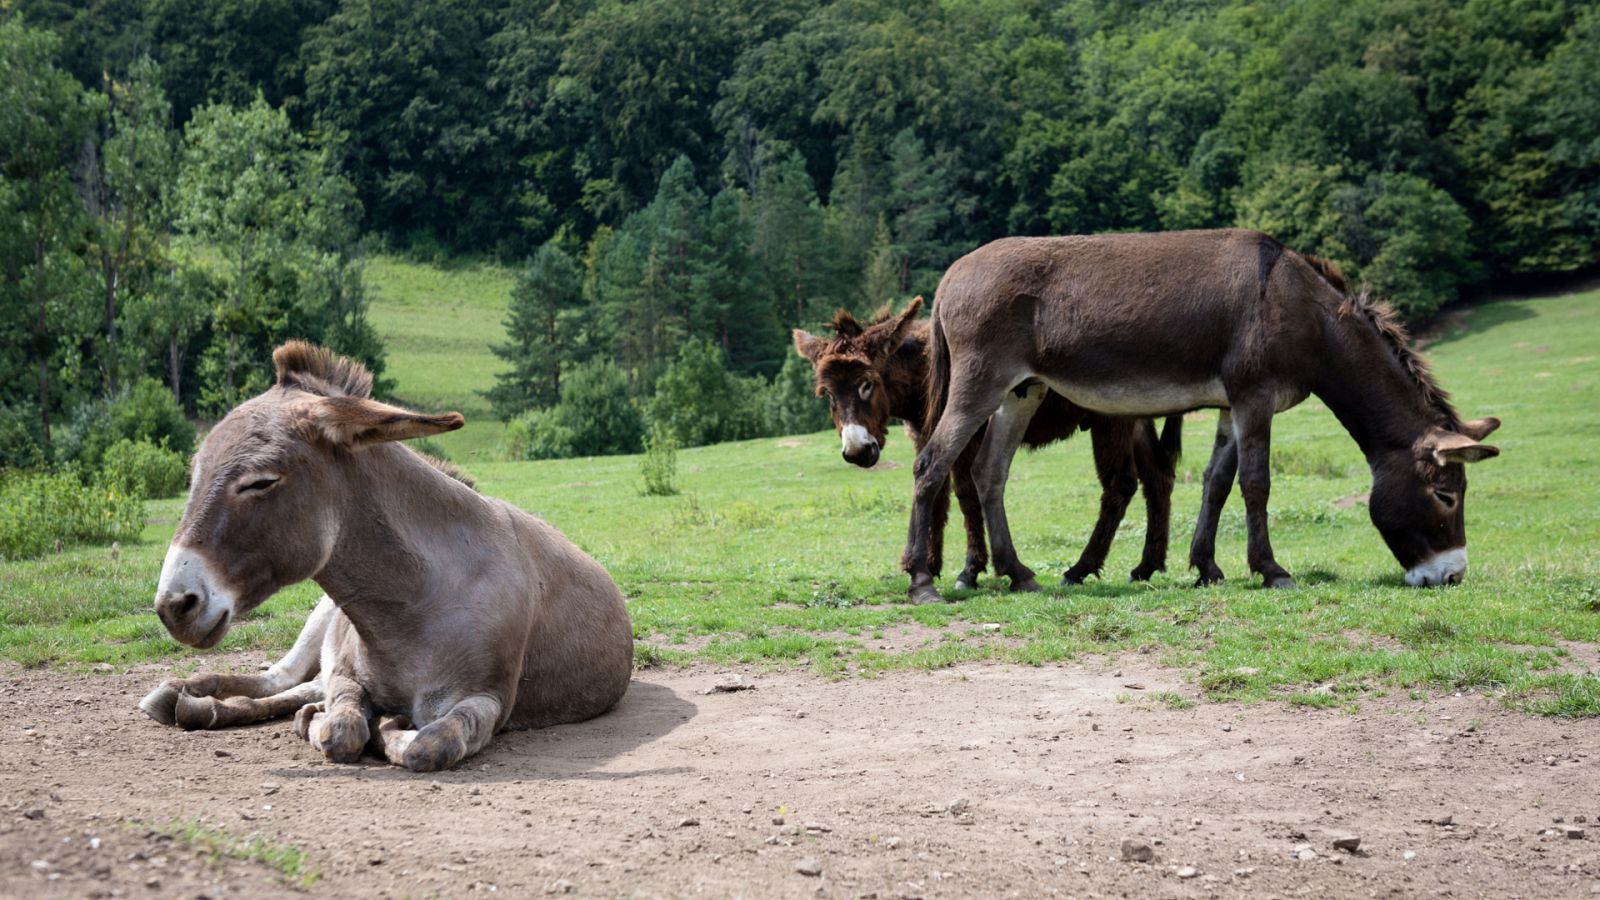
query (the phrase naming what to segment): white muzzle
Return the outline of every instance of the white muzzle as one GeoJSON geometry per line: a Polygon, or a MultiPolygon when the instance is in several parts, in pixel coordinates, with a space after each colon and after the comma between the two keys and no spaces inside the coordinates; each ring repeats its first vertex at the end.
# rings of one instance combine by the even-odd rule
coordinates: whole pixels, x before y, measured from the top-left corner
{"type": "Polygon", "coordinates": [[[1465,546],[1438,553],[1426,561],[1408,570],[1405,575],[1405,584],[1415,587],[1427,587],[1445,584],[1455,584],[1461,581],[1467,568],[1468,560],[1465,546]]]}

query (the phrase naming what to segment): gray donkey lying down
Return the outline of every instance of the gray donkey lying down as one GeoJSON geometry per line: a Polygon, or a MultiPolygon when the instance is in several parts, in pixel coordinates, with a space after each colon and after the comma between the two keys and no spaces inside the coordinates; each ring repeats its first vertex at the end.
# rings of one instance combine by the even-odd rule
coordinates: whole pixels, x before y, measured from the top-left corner
{"type": "Polygon", "coordinates": [[[633,633],[621,593],[604,569],[546,522],[488,497],[397,441],[450,431],[464,424],[460,414],[424,415],[373,401],[370,374],[359,364],[308,344],[292,342],[274,352],[277,385],[236,407],[209,433],[194,459],[189,501],[162,568],[154,607],[174,638],[197,648],[215,647],[235,621],[284,587],[310,578],[326,591],[289,653],[261,675],[204,674],[165,682],[140,701],[140,707],[159,722],[190,728],[217,728],[295,714],[297,732],[331,760],[354,761],[368,748],[416,772],[444,769],[481,750],[497,731],[582,721],[616,706],[631,680],[633,633]]]}

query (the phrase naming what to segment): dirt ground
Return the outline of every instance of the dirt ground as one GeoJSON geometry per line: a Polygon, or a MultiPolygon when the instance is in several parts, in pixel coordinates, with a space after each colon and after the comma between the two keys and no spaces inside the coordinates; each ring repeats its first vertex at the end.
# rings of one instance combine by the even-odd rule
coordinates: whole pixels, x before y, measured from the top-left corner
{"type": "MultiPolygon", "coordinates": [[[[1600,723],[1528,718],[1478,695],[1363,699],[1358,713],[1275,704],[1171,706],[1152,695],[1165,690],[1196,699],[1180,673],[1130,658],[1042,668],[984,665],[830,682],[802,672],[754,673],[702,667],[641,672],[619,710],[586,724],[504,735],[454,772],[416,777],[382,764],[328,765],[279,721],[231,731],[187,733],[151,722],[134,705],[171,667],[154,665],[129,674],[0,671],[0,897],[265,897],[289,892],[281,874],[263,863],[211,857],[162,833],[195,818],[238,839],[301,848],[321,877],[308,893],[325,897],[502,895],[832,897],[1080,896],[1561,897],[1600,895],[1600,723]],[[701,693],[736,674],[756,688],[738,693],[701,693]],[[1153,860],[1124,861],[1122,843],[1147,841],[1153,860]],[[1355,853],[1331,845],[1342,834],[1360,837],[1355,853]]],[[[211,656],[206,664],[255,668],[257,656],[211,656]]]]}

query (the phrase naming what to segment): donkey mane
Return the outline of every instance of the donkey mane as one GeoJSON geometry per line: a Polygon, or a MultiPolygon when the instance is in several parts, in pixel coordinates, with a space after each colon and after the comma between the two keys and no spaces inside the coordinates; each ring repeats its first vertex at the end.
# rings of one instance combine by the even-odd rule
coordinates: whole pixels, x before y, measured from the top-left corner
{"type": "Polygon", "coordinates": [[[325,397],[340,397],[371,398],[373,378],[369,370],[359,362],[307,342],[295,340],[287,342],[272,354],[279,385],[286,388],[293,387],[325,397]]]}
{"type": "Polygon", "coordinates": [[[477,487],[475,480],[469,475],[451,462],[421,451],[413,451],[434,469],[476,491],[477,487]]]}
{"type": "Polygon", "coordinates": [[[1354,295],[1346,293],[1339,312],[1341,316],[1360,315],[1372,326],[1394,354],[1421,393],[1428,406],[1443,417],[1445,426],[1453,430],[1460,428],[1460,420],[1449,399],[1449,394],[1438,385],[1427,362],[1412,349],[1408,332],[1391,306],[1384,302],[1372,299],[1367,291],[1354,295]]]}

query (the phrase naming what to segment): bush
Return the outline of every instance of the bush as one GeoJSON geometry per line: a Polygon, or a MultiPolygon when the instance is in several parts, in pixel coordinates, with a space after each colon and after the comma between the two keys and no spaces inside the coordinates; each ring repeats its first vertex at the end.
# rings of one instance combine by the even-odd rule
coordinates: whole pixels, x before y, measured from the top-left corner
{"type": "Polygon", "coordinates": [[[815,392],[813,368],[807,360],[792,352],[786,356],[782,367],[765,390],[762,410],[767,435],[807,434],[832,427],[826,403],[815,392]]]}
{"type": "Polygon", "coordinates": [[[194,447],[196,433],[171,393],[160,381],[145,377],[110,400],[83,404],[75,412],[73,420],[63,432],[58,446],[58,458],[62,461],[76,461],[89,471],[99,470],[106,450],[119,440],[142,441],[176,452],[186,460],[194,447]]]}
{"type": "Polygon", "coordinates": [[[48,461],[41,447],[37,426],[39,419],[35,407],[28,404],[0,405],[0,471],[10,468],[21,469],[34,469],[43,467],[48,461]]]}
{"type": "Polygon", "coordinates": [[[625,376],[610,360],[600,360],[575,367],[563,377],[560,400],[556,406],[528,413],[508,423],[501,445],[501,457],[510,460],[560,458],[635,453],[642,449],[644,418],[628,395],[625,376]]]}
{"type": "Polygon", "coordinates": [[[705,340],[690,340],[680,348],[677,358],[657,381],[655,398],[649,404],[649,417],[653,427],[658,425],[672,432],[682,446],[698,446],[759,436],[764,432],[760,403],[767,386],[758,378],[742,378],[727,369],[720,349],[705,340]]]}
{"type": "Polygon", "coordinates": [[[647,496],[670,496],[678,493],[675,483],[677,440],[669,430],[657,424],[652,426],[645,443],[645,454],[639,463],[643,482],[642,493],[647,496]]]}
{"type": "Polygon", "coordinates": [[[129,495],[146,499],[162,499],[177,496],[185,489],[187,481],[187,467],[185,456],[147,442],[121,439],[105,451],[99,482],[129,495]]]}
{"type": "Polygon", "coordinates": [[[71,468],[57,473],[13,472],[0,478],[0,561],[35,558],[50,552],[58,542],[64,546],[80,543],[105,543],[115,540],[133,540],[143,528],[144,506],[141,499],[103,483],[85,484],[71,468]]]}

